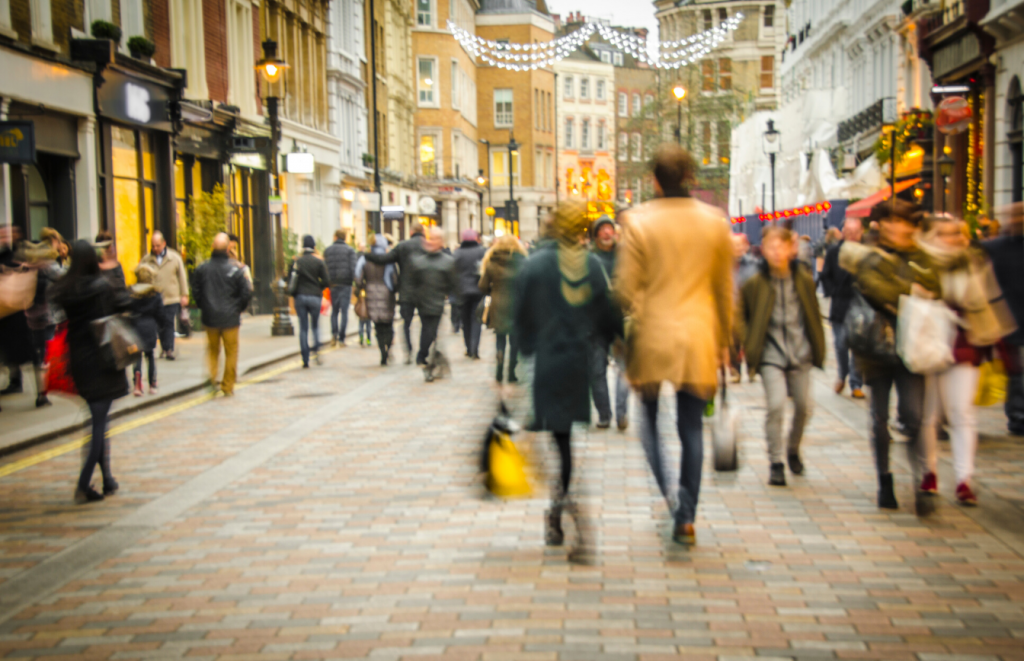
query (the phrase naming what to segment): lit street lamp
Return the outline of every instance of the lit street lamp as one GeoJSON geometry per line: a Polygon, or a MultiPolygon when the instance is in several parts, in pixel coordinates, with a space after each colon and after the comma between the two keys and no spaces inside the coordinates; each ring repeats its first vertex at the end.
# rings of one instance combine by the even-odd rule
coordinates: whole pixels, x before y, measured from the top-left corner
{"type": "Polygon", "coordinates": [[[775,199],[775,174],[776,156],[781,150],[781,145],[780,132],[774,128],[774,120],[770,119],[767,122],[767,130],[763,136],[763,152],[769,156],[771,169],[771,186],[772,212],[774,215],[776,202],[775,199]]]}
{"type": "MultiPolygon", "coordinates": [[[[294,328],[291,323],[285,290],[283,236],[281,212],[274,213],[275,221],[274,239],[275,243],[275,301],[274,316],[271,329],[272,336],[294,336],[294,328]]],[[[269,95],[266,99],[267,112],[271,130],[270,166],[274,198],[279,198],[280,194],[278,162],[278,146],[281,136],[281,129],[279,113],[279,97],[269,95]]],[[[264,56],[255,67],[269,86],[280,81],[284,72],[289,66],[285,61],[277,57],[277,42],[269,39],[262,43],[264,56]]]]}
{"type": "Polygon", "coordinates": [[[681,147],[681,104],[686,95],[686,89],[681,85],[676,85],[673,89],[673,94],[677,100],[677,124],[676,131],[677,145],[681,147]]]}
{"type": "Polygon", "coordinates": [[[478,192],[480,213],[480,229],[481,237],[484,233],[484,221],[483,192],[483,186],[487,183],[489,191],[489,182],[483,175],[483,169],[478,169],[478,177],[476,178],[476,182],[479,188],[478,192]]]}

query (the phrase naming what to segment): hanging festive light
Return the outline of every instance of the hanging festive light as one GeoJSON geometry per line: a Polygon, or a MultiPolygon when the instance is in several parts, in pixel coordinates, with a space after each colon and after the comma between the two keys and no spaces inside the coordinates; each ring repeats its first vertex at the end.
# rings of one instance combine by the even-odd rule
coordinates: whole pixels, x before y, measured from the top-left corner
{"type": "Polygon", "coordinates": [[[582,46],[597,32],[602,39],[643,63],[656,68],[676,69],[698,61],[719,45],[740,24],[744,14],[737,14],[715,28],[679,40],[659,43],[654,56],[648,52],[646,40],[638,36],[621,32],[603,24],[587,22],[573,32],[545,43],[502,43],[482,38],[461,28],[451,21],[447,21],[447,28],[466,50],[489,65],[512,71],[526,71],[551,66],[582,46]]]}

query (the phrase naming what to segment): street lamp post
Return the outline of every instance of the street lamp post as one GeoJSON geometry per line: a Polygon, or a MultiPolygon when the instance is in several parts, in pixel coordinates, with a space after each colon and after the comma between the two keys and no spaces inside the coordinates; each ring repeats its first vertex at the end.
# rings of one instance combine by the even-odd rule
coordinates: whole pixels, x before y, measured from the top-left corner
{"type": "Polygon", "coordinates": [[[942,201],[941,209],[944,214],[946,210],[946,195],[948,183],[948,177],[952,174],[954,165],[954,159],[950,157],[951,148],[947,145],[943,147],[943,154],[938,162],[941,178],[942,176],[942,189],[940,193],[942,201]]]}
{"type": "MultiPolygon", "coordinates": [[[[491,160],[491,154],[490,150],[491,144],[489,140],[480,138],[479,142],[485,145],[487,149],[487,154],[486,158],[488,166],[488,175],[486,179],[488,194],[488,208],[493,207],[493,202],[491,188],[491,179],[490,174],[491,160]]],[[[492,224],[492,234],[494,229],[492,224]]],[[[483,232],[483,224],[482,227],[482,234],[483,232]]]]}
{"type": "MultiPolygon", "coordinates": [[[[284,267],[283,233],[281,213],[277,212],[275,216],[274,238],[275,244],[275,281],[273,287],[275,294],[275,306],[271,330],[272,336],[294,336],[294,328],[290,319],[284,277],[284,267]]],[[[267,112],[271,130],[270,171],[274,198],[278,198],[280,194],[279,177],[279,142],[281,138],[281,127],[279,113],[279,97],[269,95],[266,99],[267,112]]],[[[277,56],[277,42],[269,39],[262,43],[264,56],[256,66],[268,86],[278,82],[289,65],[277,56]]]]}
{"type": "Polygon", "coordinates": [[[676,131],[677,145],[681,147],[681,109],[682,101],[686,95],[686,89],[681,85],[676,85],[673,89],[673,94],[677,100],[677,124],[676,131]]]}
{"type": "Polygon", "coordinates": [[[519,222],[518,209],[514,199],[513,176],[513,169],[514,157],[518,151],[519,145],[515,140],[513,132],[510,129],[510,141],[508,145],[509,161],[509,167],[508,171],[509,181],[509,203],[506,209],[506,220],[510,225],[508,231],[512,231],[512,222],[519,222]]]}
{"type": "Polygon", "coordinates": [[[480,228],[481,237],[484,233],[484,226],[483,187],[487,181],[483,175],[483,169],[478,169],[478,175],[476,182],[479,188],[478,192],[479,200],[480,228]]]}
{"type": "Polygon", "coordinates": [[[764,151],[769,157],[771,169],[771,185],[772,213],[774,214],[776,205],[775,186],[775,175],[776,155],[781,151],[781,145],[780,132],[774,128],[774,120],[770,119],[767,122],[767,130],[763,136],[763,147],[764,151]]]}

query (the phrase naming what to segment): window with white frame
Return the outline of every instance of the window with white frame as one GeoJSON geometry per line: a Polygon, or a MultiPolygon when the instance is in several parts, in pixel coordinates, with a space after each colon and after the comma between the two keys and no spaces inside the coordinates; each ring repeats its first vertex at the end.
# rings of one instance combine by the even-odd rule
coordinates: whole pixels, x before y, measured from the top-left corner
{"type": "Polygon", "coordinates": [[[610,64],[612,59],[612,55],[610,51],[601,51],[600,56],[601,61],[607,64],[610,64]]]}
{"type": "Polygon", "coordinates": [[[622,53],[617,52],[613,54],[613,62],[614,66],[622,66],[624,59],[622,53]]]}
{"type": "Polygon", "coordinates": [[[53,43],[53,30],[51,8],[51,0],[30,0],[29,5],[32,37],[33,41],[48,44],[53,43]]]}
{"type": "Polygon", "coordinates": [[[599,150],[604,150],[606,147],[606,126],[604,121],[600,121],[597,126],[596,147],[599,150]]]}
{"type": "Polygon", "coordinates": [[[581,149],[590,149],[590,119],[584,118],[581,122],[581,149]]]}
{"type": "Polygon", "coordinates": [[[604,101],[606,94],[606,82],[602,79],[597,79],[595,86],[595,99],[598,101],[604,101]]]}
{"type": "MultiPolygon", "coordinates": [[[[491,183],[494,188],[500,189],[509,185],[508,177],[509,173],[508,161],[509,157],[507,150],[496,150],[491,152],[490,166],[491,178],[491,183]]],[[[519,185],[520,181],[520,152],[518,151],[512,153],[512,181],[514,185],[519,185]]]]}
{"type": "Polygon", "coordinates": [[[121,25],[123,33],[123,43],[127,44],[127,41],[134,36],[145,36],[145,32],[142,0],[120,0],[121,16],[121,25]]]}
{"type": "Polygon", "coordinates": [[[432,4],[433,0],[416,0],[417,20],[417,26],[432,27],[433,25],[433,15],[432,4]]]}
{"type": "Polygon", "coordinates": [[[564,132],[565,146],[567,148],[572,148],[574,144],[574,137],[573,133],[574,125],[574,120],[571,118],[567,118],[565,121],[565,128],[564,132]]]}
{"type": "MultiPolygon", "coordinates": [[[[93,21],[102,20],[112,22],[113,20],[112,0],[86,0],[85,7],[85,26],[87,32],[93,21]]],[[[1,6],[6,3],[0,3],[1,6]]]]}
{"type": "Polygon", "coordinates": [[[633,116],[637,116],[641,114],[641,98],[639,94],[635,93],[632,96],[632,106],[633,116]]]}
{"type": "Polygon", "coordinates": [[[539,188],[545,187],[543,178],[544,174],[542,167],[543,159],[542,152],[539,148],[535,149],[534,162],[534,185],[539,188]]]}
{"type": "Polygon", "coordinates": [[[627,133],[621,131],[618,138],[618,160],[623,161],[628,160],[629,146],[629,138],[627,133]]]}
{"type": "Polygon", "coordinates": [[[563,89],[563,96],[568,99],[573,98],[574,84],[574,79],[572,75],[567,75],[564,80],[563,89]]]}
{"type": "Polygon", "coordinates": [[[424,128],[420,130],[418,156],[420,176],[433,179],[441,176],[442,154],[442,130],[438,128],[428,129],[424,128]]]}
{"type": "Polygon", "coordinates": [[[188,86],[184,91],[183,97],[193,99],[204,99],[208,98],[205,56],[205,41],[192,36],[204,34],[203,19],[203,0],[176,0],[169,3],[171,30],[171,67],[178,69],[186,69],[188,86]]]}
{"type": "Polygon", "coordinates": [[[642,151],[641,134],[635,133],[631,135],[632,147],[632,160],[638,162],[642,160],[642,151]]]}
{"type": "Polygon", "coordinates": [[[420,106],[437,107],[439,103],[437,72],[437,59],[432,57],[419,57],[417,64],[418,77],[417,75],[418,97],[420,106]]]}
{"type": "Polygon", "coordinates": [[[653,111],[653,103],[654,99],[652,95],[645,95],[643,100],[644,106],[644,111],[646,116],[650,116],[653,111]]]}
{"type": "Polygon", "coordinates": [[[513,124],[513,89],[494,89],[494,123],[496,127],[511,127],[513,124]]]}
{"type": "Polygon", "coordinates": [[[252,5],[251,0],[227,0],[227,9],[228,103],[238,108],[243,116],[252,116],[256,114],[256,90],[254,66],[252,5]]]}
{"type": "Polygon", "coordinates": [[[585,100],[589,99],[589,77],[581,76],[580,83],[580,92],[579,97],[581,100],[585,100]]]}
{"type": "Polygon", "coordinates": [[[618,95],[618,113],[620,117],[628,117],[628,98],[626,93],[620,92],[618,95]]]}
{"type": "Polygon", "coordinates": [[[460,78],[461,72],[457,62],[453,60],[451,63],[451,106],[453,110],[457,110],[461,107],[460,84],[460,78]]]}

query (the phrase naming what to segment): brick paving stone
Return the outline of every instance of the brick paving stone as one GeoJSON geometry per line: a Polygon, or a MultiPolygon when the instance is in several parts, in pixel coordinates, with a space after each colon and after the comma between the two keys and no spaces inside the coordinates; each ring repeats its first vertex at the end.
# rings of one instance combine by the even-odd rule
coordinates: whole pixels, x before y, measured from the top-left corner
{"type": "MultiPolygon", "coordinates": [[[[906,509],[912,501],[901,448],[893,448],[902,511],[884,512],[875,508],[871,450],[853,421],[864,414],[863,404],[832,395],[819,401],[806,434],[805,472],[784,489],[768,488],[761,385],[744,383],[732,389],[741,425],[741,467],[736,473],[714,473],[707,453],[696,544],[691,550],[675,546],[634,427],[626,432],[579,429],[574,435],[582,506],[595,521],[599,563],[591,568],[569,565],[563,550],[543,548],[544,481],[558,466],[546,437],[518,436],[541,478],[535,497],[505,501],[482,498],[476,468],[481,439],[498,402],[489,364],[494,345],[484,337],[482,362],[462,360],[455,337],[446,333],[455,377],[426,385],[418,371],[400,364],[380,369],[371,350],[350,348],[328,354],[324,366],[285,374],[114,438],[113,458],[123,492],[99,505],[78,508],[69,502],[79,456],[63,455],[0,480],[0,576],[7,581],[162,497],[308,416],[323,415],[327,421],[288,441],[279,451],[189,508],[0,623],[0,658],[213,659],[229,661],[326,658],[495,660],[630,659],[868,659],[940,661],[1020,658],[1024,633],[1024,557],[998,520],[1019,520],[1024,444],[997,434],[998,416],[985,409],[978,461],[982,504],[974,513],[954,506],[945,493],[934,516],[921,522],[906,509]],[[347,408],[324,412],[328,398],[355,396],[382,374],[395,376],[383,390],[347,408]]],[[[660,430],[675,473],[679,449],[667,419],[660,430]]],[[[505,393],[517,415],[525,410],[523,388],[505,393]]],[[[832,379],[827,373],[816,376],[816,394],[832,379]]]]}

